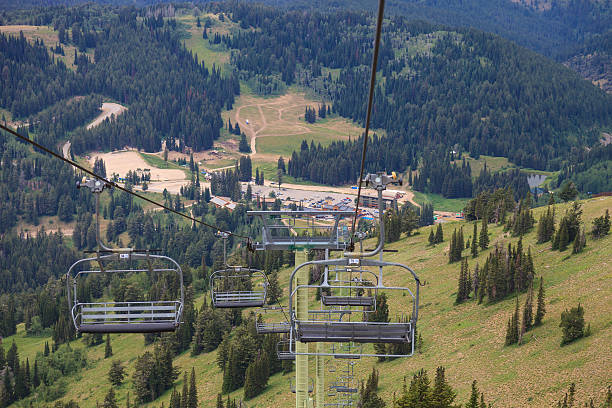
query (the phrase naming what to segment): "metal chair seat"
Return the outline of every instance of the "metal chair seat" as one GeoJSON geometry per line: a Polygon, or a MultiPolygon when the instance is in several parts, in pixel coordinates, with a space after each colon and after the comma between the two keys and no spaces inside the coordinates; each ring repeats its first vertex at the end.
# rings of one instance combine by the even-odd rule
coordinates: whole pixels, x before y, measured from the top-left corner
{"type": "Polygon", "coordinates": [[[358,389],[345,386],[334,386],[331,388],[333,388],[339,393],[354,393],[358,392],[358,389]]]}
{"type": "Polygon", "coordinates": [[[312,321],[296,321],[297,326],[296,335],[296,340],[302,342],[348,342],[350,341],[358,343],[410,343],[412,338],[411,334],[412,326],[411,322],[405,323],[354,322],[334,322],[324,321],[320,322],[312,321]]]}
{"type": "Polygon", "coordinates": [[[217,308],[233,308],[256,307],[264,306],[266,294],[262,291],[244,291],[236,292],[214,292],[212,300],[213,306],[217,308]]]}
{"type": "Polygon", "coordinates": [[[89,303],[77,303],[73,309],[73,314],[80,320],[79,331],[85,333],[145,333],[174,331],[178,326],[178,315],[181,308],[180,302],[169,301],[171,302],[127,302],[123,303],[113,302],[89,303]]]}
{"type": "Polygon", "coordinates": [[[270,334],[277,333],[281,334],[285,333],[289,333],[290,328],[290,324],[287,322],[282,322],[278,323],[256,323],[256,330],[258,334],[270,334]]]}
{"type": "Polygon", "coordinates": [[[337,354],[333,356],[336,359],[359,359],[362,357],[358,354],[337,354]]]}
{"type": "Polygon", "coordinates": [[[362,296],[336,296],[322,295],[321,297],[322,303],[326,306],[358,306],[369,307],[374,306],[375,302],[374,297],[362,296]]]}

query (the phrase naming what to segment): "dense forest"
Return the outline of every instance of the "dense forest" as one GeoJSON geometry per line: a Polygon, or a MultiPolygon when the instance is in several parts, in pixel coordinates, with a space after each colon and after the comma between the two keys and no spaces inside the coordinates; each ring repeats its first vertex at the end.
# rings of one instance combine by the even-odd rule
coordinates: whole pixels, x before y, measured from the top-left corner
{"type": "MultiPolygon", "coordinates": [[[[565,59],[584,43],[605,33],[612,25],[612,10],[609,3],[585,0],[563,1],[552,1],[550,10],[540,11],[531,3],[518,4],[505,0],[480,0],[467,2],[459,0],[395,0],[387,2],[387,14],[408,16],[413,19],[417,19],[459,27],[473,27],[500,35],[543,54],[565,59]]],[[[249,0],[254,3],[262,3],[291,10],[306,10],[333,11],[342,10],[375,11],[376,3],[368,0],[249,0]]],[[[68,6],[88,3],[83,0],[29,0],[16,3],[10,0],[0,0],[0,9],[7,10],[64,5],[68,6]]],[[[107,4],[143,6],[164,2],[164,0],[99,0],[98,3],[107,4]]],[[[24,12],[23,23],[31,23],[32,15],[24,12]]]]}
{"type": "MultiPolygon", "coordinates": [[[[554,170],[559,168],[573,147],[598,143],[598,128],[609,126],[612,116],[611,97],[563,67],[498,37],[471,29],[444,32],[449,28],[397,18],[391,19],[385,28],[380,59],[380,69],[383,79],[376,88],[372,126],[387,130],[388,137],[373,140],[367,159],[367,167],[403,169],[417,166],[419,157],[426,146],[449,148],[455,145],[477,157],[481,154],[507,157],[519,166],[554,170]],[[415,40],[427,41],[431,45],[426,52],[408,52],[406,43],[415,40]]],[[[311,78],[319,76],[325,85],[316,91],[333,100],[333,111],[363,123],[365,111],[368,71],[371,49],[358,47],[372,37],[371,20],[358,13],[340,12],[312,22],[309,13],[285,13],[264,7],[242,7],[233,8],[233,16],[244,26],[260,29],[229,40],[228,45],[241,53],[232,53],[234,64],[257,75],[278,75],[290,85],[295,79],[293,66],[287,67],[286,61],[296,62],[297,70],[308,70],[311,78]],[[343,67],[337,79],[320,71],[322,67],[335,68],[343,67]],[[316,34],[328,26],[335,35],[331,40],[316,34]],[[333,53],[339,46],[348,51],[333,53]]],[[[289,171],[292,176],[330,184],[352,182],[357,170],[361,142],[337,142],[325,148],[303,149],[292,156],[289,171]],[[330,172],[322,164],[334,157],[338,171],[330,172]]]]}
{"type": "MultiPolygon", "coordinates": [[[[218,69],[209,69],[181,45],[174,20],[164,21],[162,17],[137,20],[138,12],[134,9],[122,9],[104,20],[88,20],[86,12],[70,26],[71,35],[60,36],[62,40],[87,50],[94,44],[93,61],[87,54],[75,53],[76,72],[71,71],[60,61],[56,62],[41,42],[30,43],[22,37],[0,36],[0,65],[2,69],[0,105],[6,107],[18,118],[26,118],[63,99],[81,95],[95,93],[113,98],[129,108],[127,112],[115,121],[107,121],[92,130],[77,129],[72,136],[72,147],[75,154],[95,149],[115,149],[129,145],[151,151],[160,151],[162,138],[167,140],[169,149],[188,147],[198,150],[208,149],[219,135],[222,125],[220,110],[232,107],[235,95],[239,93],[239,85],[235,76],[222,77],[218,69]]],[[[51,22],[61,34],[71,20],[59,13],[51,22]]]]}
{"type": "MultiPolygon", "coordinates": [[[[503,0],[479,0],[467,2],[459,0],[397,0],[387,2],[386,13],[392,15],[400,15],[416,19],[458,27],[473,27],[502,36],[545,55],[561,58],[592,38],[596,38],[610,29],[612,22],[612,10],[609,3],[584,0],[574,1],[551,1],[551,9],[538,12],[536,3],[526,2],[519,3],[503,0]]],[[[303,10],[307,8],[318,10],[362,10],[375,11],[377,3],[366,0],[336,0],[332,2],[327,0],[264,0],[263,3],[275,6],[281,5],[291,10],[303,10]]],[[[258,3],[263,2],[251,0],[258,3]]]]}

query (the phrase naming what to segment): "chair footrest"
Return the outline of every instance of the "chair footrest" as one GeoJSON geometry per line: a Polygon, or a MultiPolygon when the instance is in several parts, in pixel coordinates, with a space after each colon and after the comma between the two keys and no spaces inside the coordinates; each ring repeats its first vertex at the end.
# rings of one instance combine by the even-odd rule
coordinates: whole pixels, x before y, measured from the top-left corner
{"type": "Polygon", "coordinates": [[[162,322],[158,323],[150,322],[145,323],[135,323],[101,324],[81,324],[78,329],[82,333],[145,333],[168,332],[172,332],[176,330],[177,324],[173,322],[162,322]]]}
{"type": "Polygon", "coordinates": [[[329,306],[361,306],[365,307],[374,305],[374,298],[365,296],[356,296],[352,297],[348,296],[329,296],[323,295],[321,298],[324,305],[329,306]]]}

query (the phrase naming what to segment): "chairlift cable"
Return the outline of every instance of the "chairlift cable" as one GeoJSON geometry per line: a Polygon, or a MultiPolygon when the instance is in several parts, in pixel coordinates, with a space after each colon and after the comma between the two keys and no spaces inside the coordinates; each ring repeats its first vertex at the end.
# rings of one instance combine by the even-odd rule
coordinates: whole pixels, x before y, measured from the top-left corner
{"type": "Polygon", "coordinates": [[[356,223],[358,216],[360,200],[367,148],[370,123],[373,100],[375,87],[377,66],[380,44],[384,12],[385,0],[379,0],[377,22],[374,49],[371,72],[367,110],[361,162],[359,179],[357,200],[356,204],[354,217],[352,223],[351,247],[354,245],[354,235],[356,223]]]}
{"type": "Polygon", "coordinates": [[[171,208],[163,204],[159,203],[144,196],[129,190],[116,183],[98,175],[75,162],[62,156],[57,153],[34,141],[18,133],[12,129],[0,123],[0,128],[22,140],[45,152],[98,179],[119,190],[132,195],[142,200],[178,215],[198,224],[220,231],[239,238],[245,239],[247,242],[247,248],[251,249],[251,238],[247,236],[228,231],[224,231],[218,227],[171,208]]]}

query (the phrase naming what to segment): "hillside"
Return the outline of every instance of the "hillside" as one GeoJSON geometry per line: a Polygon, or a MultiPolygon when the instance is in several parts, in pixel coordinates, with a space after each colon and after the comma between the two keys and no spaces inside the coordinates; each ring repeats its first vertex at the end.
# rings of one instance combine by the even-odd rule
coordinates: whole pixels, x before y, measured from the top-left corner
{"type": "MultiPolygon", "coordinates": [[[[571,382],[577,382],[576,401],[585,401],[589,397],[602,401],[606,387],[610,385],[609,373],[612,369],[612,355],[608,341],[612,334],[612,272],[611,263],[612,234],[597,242],[589,238],[584,252],[578,255],[549,251],[549,244],[536,245],[534,231],[524,237],[524,246],[531,246],[537,279],[542,275],[545,284],[547,313],[542,326],[528,332],[523,345],[504,347],[505,326],[514,306],[514,297],[492,304],[479,305],[474,301],[454,306],[459,264],[447,264],[448,238],[454,228],[462,226],[465,222],[443,223],[445,243],[434,247],[427,246],[428,228],[422,229],[418,235],[402,239],[387,247],[401,251],[396,254],[388,254],[387,259],[408,264],[428,283],[423,289],[419,326],[424,342],[423,352],[411,358],[379,363],[372,359],[362,359],[357,363],[359,377],[365,379],[373,364],[380,372],[380,394],[389,404],[394,393],[400,392],[402,379],[425,367],[432,377],[438,364],[445,366],[450,384],[459,392],[459,403],[467,400],[472,380],[476,379],[488,402],[498,407],[517,406],[550,406],[561,397],[571,382]],[[579,303],[586,309],[585,318],[591,326],[592,335],[568,346],[560,347],[561,330],[558,326],[561,312],[579,303]]],[[[83,407],[93,407],[103,399],[109,387],[107,372],[111,361],[103,359],[104,344],[88,349],[88,365],[80,374],[67,378],[67,392],[63,400],[75,400],[83,407]]],[[[186,352],[174,360],[181,371],[196,369],[198,395],[200,406],[213,406],[221,385],[222,373],[215,363],[216,351],[193,358],[186,352]]],[[[277,374],[271,378],[265,393],[246,403],[247,407],[278,406],[291,406],[294,396],[288,391],[290,375],[277,374]]],[[[142,348],[142,335],[112,335],[114,357],[128,365],[128,373],[132,372],[134,359],[152,346],[142,348]]],[[[3,339],[5,349],[15,340],[19,348],[21,358],[33,360],[35,354],[42,351],[44,343],[51,339],[43,337],[27,337],[22,330],[18,335],[3,339]]],[[[593,218],[612,206],[612,197],[585,200],[583,220],[588,227],[593,218]]],[[[505,237],[501,228],[490,225],[491,244],[505,245],[518,239],[505,237]]],[[[121,406],[131,388],[131,378],[116,391],[121,406]]],[[[406,276],[395,271],[388,276],[395,284],[408,283],[406,276]]],[[[488,251],[484,251],[475,260],[469,259],[470,269],[478,262],[482,267],[488,251]]],[[[168,405],[170,391],[149,406],[168,405]]],[[[280,273],[281,286],[286,287],[288,268],[280,273]]],[[[557,204],[557,214],[562,214],[567,205],[557,204]]],[[[232,398],[242,399],[241,389],[231,394],[232,398]]],[[[80,340],[70,343],[75,348],[84,347],[80,340]]],[[[536,220],[545,208],[534,210],[536,220]]],[[[520,294],[518,303],[524,303],[525,294],[520,294]]],[[[175,385],[179,391],[183,385],[180,380],[175,385]]],[[[471,231],[471,223],[463,229],[471,231]]]]}

